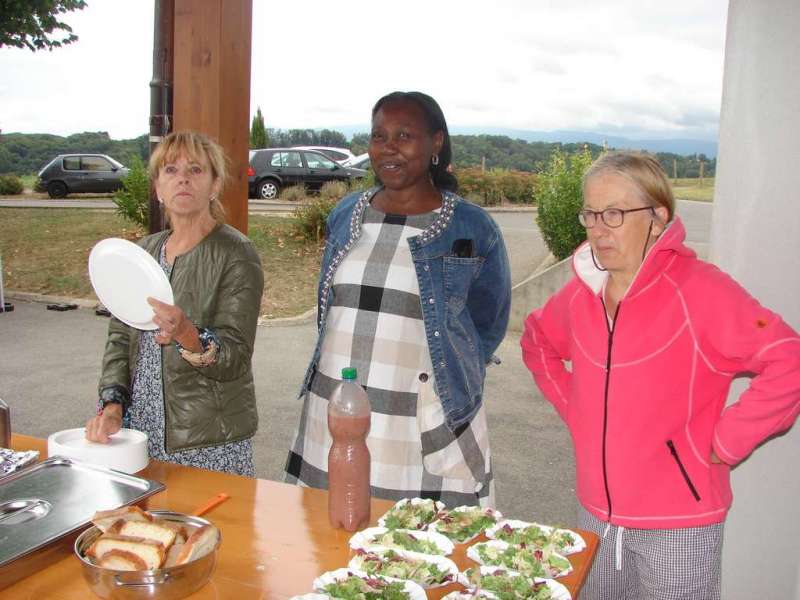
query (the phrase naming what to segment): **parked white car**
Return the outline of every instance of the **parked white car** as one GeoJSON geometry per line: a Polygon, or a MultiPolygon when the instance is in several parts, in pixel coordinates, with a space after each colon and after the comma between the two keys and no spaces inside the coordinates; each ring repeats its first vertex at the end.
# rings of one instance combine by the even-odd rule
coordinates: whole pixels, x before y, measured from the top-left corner
{"type": "Polygon", "coordinates": [[[368,153],[364,153],[347,160],[341,164],[348,167],[363,169],[367,169],[371,168],[371,165],[368,153]]]}
{"type": "Polygon", "coordinates": [[[319,146],[294,146],[293,148],[305,150],[311,150],[320,152],[327,156],[339,164],[344,165],[346,161],[356,158],[350,150],[346,148],[319,146]]]}

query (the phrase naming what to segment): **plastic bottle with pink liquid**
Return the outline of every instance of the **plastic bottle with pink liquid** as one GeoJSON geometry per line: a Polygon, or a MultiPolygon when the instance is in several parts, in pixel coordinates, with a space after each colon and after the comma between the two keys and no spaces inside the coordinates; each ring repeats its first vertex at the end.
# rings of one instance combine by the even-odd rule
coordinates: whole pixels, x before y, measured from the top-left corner
{"type": "Polygon", "coordinates": [[[329,502],[329,519],[333,527],[353,531],[366,527],[370,520],[370,456],[366,441],[371,422],[371,408],[366,392],[358,383],[356,368],[342,368],[342,381],[333,392],[328,404],[328,425],[333,441],[328,458],[329,502]]]}

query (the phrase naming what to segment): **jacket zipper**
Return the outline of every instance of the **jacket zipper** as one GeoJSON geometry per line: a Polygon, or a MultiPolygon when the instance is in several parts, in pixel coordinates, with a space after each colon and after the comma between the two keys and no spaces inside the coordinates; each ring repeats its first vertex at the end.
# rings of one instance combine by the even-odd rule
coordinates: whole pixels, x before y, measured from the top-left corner
{"type": "MultiPolygon", "coordinates": [[[[161,360],[161,373],[162,399],[164,418],[164,452],[169,454],[167,438],[169,429],[167,419],[168,419],[167,412],[167,407],[164,371],[164,346],[160,346],[161,360]]],[[[179,256],[176,256],[173,262],[168,280],[172,285],[172,276],[175,270],[179,256]]],[[[166,260],[166,247],[164,250],[166,260]]],[[[166,244],[166,240],[165,238],[164,244],[166,244]]]]}
{"type": "Polygon", "coordinates": [[[682,462],[672,441],[668,439],[666,443],[669,449],[669,450],[677,464],[686,483],[696,501],[700,501],[701,499],[686,470],[682,462]]]}
{"type": "Polygon", "coordinates": [[[607,443],[608,402],[610,379],[612,347],[613,345],[613,336],[617,325],[621,302],[617,303],[613,319],[613,327],[609,322],[605,303],[601,295],[601,301],[603,308],[603,316],[607,325],[608,335],[608,341],[606,367],[606,373],[604,393],[604,407],[603,424],[602,447],[602,461],[603,477],[608,508],[608,521],[610,522],[612,511],[612,504],[608,482],[607,469],[607,443]]]}

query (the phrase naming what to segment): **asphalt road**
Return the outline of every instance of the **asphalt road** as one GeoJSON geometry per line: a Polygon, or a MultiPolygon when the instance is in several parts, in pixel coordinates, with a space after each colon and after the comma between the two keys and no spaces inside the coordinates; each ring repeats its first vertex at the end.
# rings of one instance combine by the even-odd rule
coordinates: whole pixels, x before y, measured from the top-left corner
{"type": "MultiPolygon", "coordinates": [[[[86,208],[102,210],[112,210],[117,207],[110,198],[102,196],[82,196],[77,197],[57,199],[24,197],[6,197],[0,198],[0,207],[21,208],[86,208]]],[[[250,213],[271,212],[285,213],[293,211],[297,204],[292,202],[259,200],[249,200],[249,209],[250,213]]]]}
{"type": "MultiPolygon", "coordinates": [[[[47,311],[44,304],[15,301],[15,311],[0,315],[0,395],[11,407],[12,427],[15,432],[44,437],[56,431],[83,426],[94,411],[100,365],[108,321],[88,309],[63,312],[47,311]]],[[[574,468],[570,438],[553,409],[540,398],[520,356],[517,333],[506,337],[498,352],[503,364],[489,368],[486,384],[486,398],[499,509],[509,516],[567,525],[575,525],[574,468]]],[[[315,325],[306,323],[292,326],[262,326],[258,329],[254,359],[254,366],[260,424],[254,443],[256,470],[260,478],[281,479],[282,468],[299,419],[300,402],[295,398],[316,338],[315,325]]]]}

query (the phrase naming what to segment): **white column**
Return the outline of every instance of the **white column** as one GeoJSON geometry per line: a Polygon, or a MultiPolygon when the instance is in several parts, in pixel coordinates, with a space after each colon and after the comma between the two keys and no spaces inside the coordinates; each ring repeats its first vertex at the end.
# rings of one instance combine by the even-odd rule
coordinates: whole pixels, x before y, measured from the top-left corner
{"type": "MultiPolygon", "coordinates": [[[[718,162],[711,241],[710,258],[764,304],[781,314],[789,324],[800,331],[800,34],[800,2],[796,0],[731,0],[729,6],[718,162]]],[[[723,556],[723,598],[730,600],[765,598],[800,600],[800,426],[795,426],[789,433],[766,443],[732,473],[734,501],[726,526],[723,556]]],[[[740,380],[730,393],[733,400],[748,383],[740,380]]]]}

